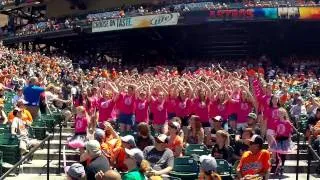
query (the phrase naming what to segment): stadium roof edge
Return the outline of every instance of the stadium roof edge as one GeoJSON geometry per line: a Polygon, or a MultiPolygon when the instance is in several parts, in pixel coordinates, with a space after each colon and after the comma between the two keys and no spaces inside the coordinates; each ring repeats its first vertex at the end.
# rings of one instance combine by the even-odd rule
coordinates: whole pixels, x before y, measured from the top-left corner
{"type": "Polygon", "coordinates": [[[0,8],[0,14],[3,14],[8,15],[9,13],[9,12],[19,9],[27,7],[32,7],[45,5],[48,2],[52,0],[35,0],[34,2],[24,3],[22,3],[17,6],[13,4],[8,5],[4,6],[1,10],[0,8]]]}

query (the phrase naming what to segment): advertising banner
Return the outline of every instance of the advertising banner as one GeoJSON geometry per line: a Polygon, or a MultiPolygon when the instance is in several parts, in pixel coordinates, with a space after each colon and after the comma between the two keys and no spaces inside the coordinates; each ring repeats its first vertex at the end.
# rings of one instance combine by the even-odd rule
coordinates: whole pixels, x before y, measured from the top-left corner
{"type": "Polygon", "coordinates": [[[299,7],[300,18],[298,19],[309,20],[320,20],[320,7],[299,7]]]}
{"type": "Polygon", "coordinates": [[[97,21],[92,22],[92,32],[99,32],[110,31],[127,29],[140,28],[153,27],[160,26],[164,26],[177,25],[179,17],[179,13],[171,13],[169,14],[165,14],[149,15],[145,16],[129,17],[110,19],[97,21]]]}
{"type": "Polygon", "coordinates": [[[277,8],[251,8],[247,9],[233,9],[225,10],[227,9],[217,10],[211,10],[209,13],[209,21],[231,20],[246,20],[265,19],[277,19],[278,17],[277,8]]]}
{"type": "Polygon", "coordinates": [[[279,7],[278,10],[278,14],[279,18],[284,19],[294,19],[299,18],[299,8],[297,7],[279,7]]]}

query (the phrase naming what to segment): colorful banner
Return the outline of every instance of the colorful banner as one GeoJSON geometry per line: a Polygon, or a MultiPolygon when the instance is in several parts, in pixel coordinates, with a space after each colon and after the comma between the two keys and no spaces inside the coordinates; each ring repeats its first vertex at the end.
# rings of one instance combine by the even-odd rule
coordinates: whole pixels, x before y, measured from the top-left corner
{"type": "Polygon", "coordinates": [[[320,7],[299,7],[300,18],[298,19],[309,20],[320,20],[320,7]]]}
{"type": "Polygon", "coordinates": [[[209,13],[209,21],[224,20],[241,20],[268,19],[277,19],[278,17],[277,8],[252,8],[248,9],[234,9],[224,10],[226,9],[218,10],[211,10],[209,13]]]}
{"type": "Polygon", "coordinates": [[[96,21],[92,22],[92,32],[99,32],[110,31],[127,29],[138,28],[142,28],[159,26],[163,26],[176,25],[178,22],[179,17],[179,13],[172,13],[168,14],[149,15],[145,16],[130,17],[111,19],[96,21]]]}
{"type": "Polygon", "coordinates": [[[299,8],[297,7],[279,7],[278,10],[278,14],[279,18],[284,19],[294,19],[299,18],[299,8]]]}

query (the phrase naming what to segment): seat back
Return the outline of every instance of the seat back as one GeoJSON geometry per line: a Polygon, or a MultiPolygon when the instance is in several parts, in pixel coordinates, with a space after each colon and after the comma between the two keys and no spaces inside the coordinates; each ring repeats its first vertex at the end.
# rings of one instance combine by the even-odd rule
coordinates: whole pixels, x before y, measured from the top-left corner
{"type": "Polygon", "coordinates": [[[20,150],[19,145],[20,144],[15,144],[17,145],[0,145],[0,151],[2,151],[3,155],[3,162],[9,163],[9,164],[13,165],[17,163],[21,158],[20,150]]]}
{"type": "Polygon", "coordinates": [[[199,144],[190,144],[186,147],[185,151],[185,155],[187,156],[196,155],[202,156],[200,155],[207,155],[211,152],[209,152],[207,147],[205,145],[199,144]]]}
{"type": "Polygon", "coordinates": [[[174,164],[173,171],[178,172],[184,172],[197,173],[199,172],[199,168],[197,162],[193,159],[189,157],[179,157],[174,159],[174,164]]]}
{"type": "Polygon", "coordinates": [[[231,172],[231,166],[226,160],[222,159],[216,159],[217,165],[217,170],[218,174],[223,175],[227,175],[229,174],[230,176],[231,172]]]}

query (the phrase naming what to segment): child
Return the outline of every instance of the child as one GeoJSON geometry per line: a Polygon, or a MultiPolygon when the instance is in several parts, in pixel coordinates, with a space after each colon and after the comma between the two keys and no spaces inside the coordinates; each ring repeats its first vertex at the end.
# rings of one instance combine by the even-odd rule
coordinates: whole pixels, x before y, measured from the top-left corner
{"type": "Polygon", "coordinates": [[[283,172],[283,167],[285,162],[286,156],[286,154],[292,150],[293,146],[291,139],[292,134],[293,130],[293,126],[289,119],[287,111],[283,108],[279,108],[279,120],[275,121],[273,129],[275,133],[275,141],[271,144],[270,151],[276,154],[276,169],[275,173],[278,174],[282,174],[283,172]]]}
{"type": "Polygon", "coordinates": [[[76,110],[75,127],[75,135],[69,140],[68,145],[73,148],[77,149],[78,148],[84,147],[84,141],[86,137],[87,131],[88,126],[90,118],[86,112],[85,108],[83,106],[79,106],[76,110]]]}

